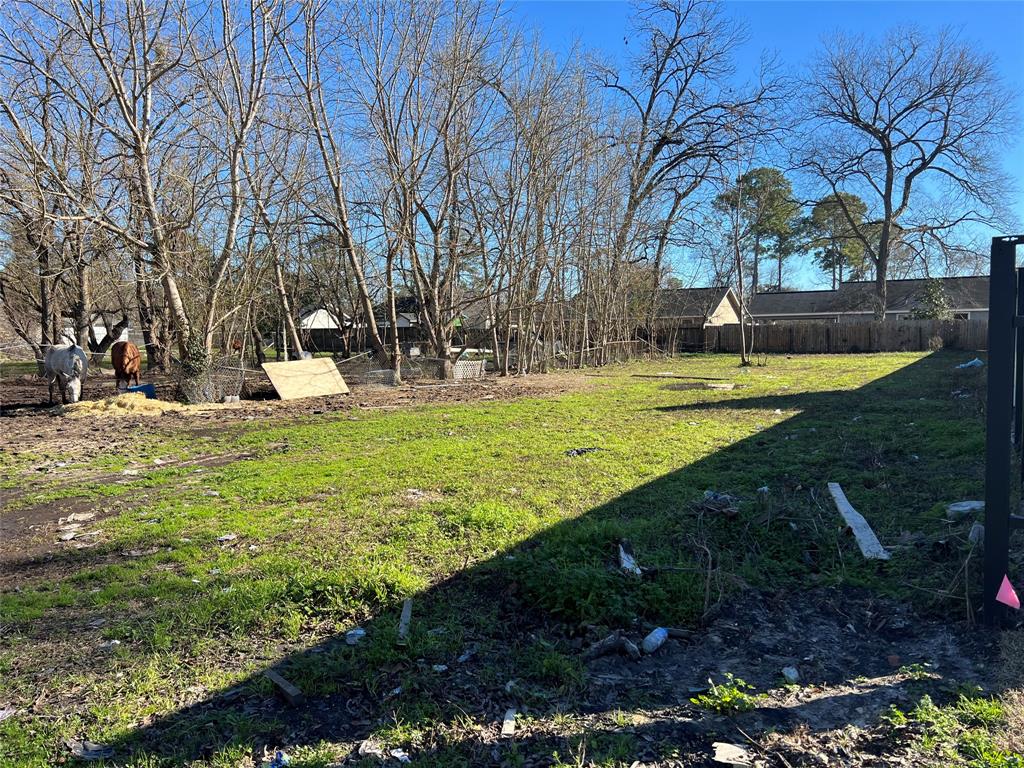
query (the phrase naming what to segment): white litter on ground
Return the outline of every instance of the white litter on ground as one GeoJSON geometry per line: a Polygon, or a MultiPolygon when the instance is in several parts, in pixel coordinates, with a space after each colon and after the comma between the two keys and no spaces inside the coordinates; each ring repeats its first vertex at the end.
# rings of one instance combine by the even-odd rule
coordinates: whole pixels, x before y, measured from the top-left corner
{"type": "Polygon", "coordinates": [[[865,558],[889,560],[892,554],[881,545],[866,519],[852,507],[839,484],[830,482],[828,486],[829,491],[833,498],[839,512],[852,531],[860,549],[865,558]]]}

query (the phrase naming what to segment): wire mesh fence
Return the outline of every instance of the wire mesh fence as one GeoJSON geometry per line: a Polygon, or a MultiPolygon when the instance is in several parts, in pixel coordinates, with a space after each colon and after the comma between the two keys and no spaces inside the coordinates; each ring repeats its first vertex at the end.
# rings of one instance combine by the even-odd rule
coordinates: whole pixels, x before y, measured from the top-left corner
{"type": "Polygon", "coordinates": [[[263,377],[262,371],[250,369],[246,366],[241,354],[213,355],[208,367],[204,371],[189,375],[178,365],[176,372],[177,389],[176,398],[185,402],[194,403],[223,401],[225,397],[238,397],[251,394],[251,385],[257,377],[263,377]]]}
{"type": "Polygon", "coordinates": [[[442,358],[416,356],[402,361],[402,378],[410,381],[433,380],[445,379],[446,362],[449,368],[452,364],[442,358]]]}
{"type": "MultiPolygon", "coordinates": [[[[399,381],[389,361],[371,350],[352,357],[336,360],[338,369],[344,379],[350,384],[387,387],[396,385],[399,381]]],[[[400,381],[405,382],[413,382],[443,379],[447,368],[453,364],[443,358],[419,356],[402,357],[400,369],[400,381]]]]}
{"type": "Polygon", "coordinates": [[[348,385],[362,385],[391,386],[394,382],[393,373],[389,368],[386,361],[382,361],[374,351],[367,351],[348,358],[334,359],[340,373],[348,385]]]}

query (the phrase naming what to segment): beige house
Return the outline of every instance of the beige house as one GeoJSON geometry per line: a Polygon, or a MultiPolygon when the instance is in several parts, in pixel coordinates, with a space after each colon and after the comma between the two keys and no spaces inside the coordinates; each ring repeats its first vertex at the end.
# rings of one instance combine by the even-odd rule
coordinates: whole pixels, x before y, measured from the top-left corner
{"type": "Polygon", "coordinates": [[[698,288],[664,289],[659,292],[656,318],[660,328],[702,328],[739,323],[741,309],[739,301],[731,287],[724,286],[698,288]]]}

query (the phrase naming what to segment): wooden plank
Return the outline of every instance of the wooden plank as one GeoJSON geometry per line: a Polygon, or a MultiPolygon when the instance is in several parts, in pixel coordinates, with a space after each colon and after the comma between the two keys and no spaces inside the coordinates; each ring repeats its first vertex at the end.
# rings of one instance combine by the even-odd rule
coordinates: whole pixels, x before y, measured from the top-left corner
{"type": "Polygon", "coordinates": [[[407,598],[403,604],[398,631],[397,643],[404,646],[408,644],[408,633],[411,620],[412,606],[412,598],[407,598]]]}
{"type": "Polygon", "coordinates": [[[276,687],[289,704],[296,706],[300,704],[304,701],[304,695],[301,690],[272,669],[269,669],[264,672],[264,676],[268,678],[276,687]]]}
{"type": "Polygon", "coordinates": [[[312,358],[314,359],[283,362],[264,363],[262,367],[281,399],[286,400],[342,394],[348,394],[349,390],[332,359],[328,358],[312,358]]]}
{"type": "Polygon", "coordinates": [[[890,559],[891,555],[880,543],[870,526],[864,517],[852,507],[838,483],[828,482],[828,488],[839,512],[853,532],[862,553],[866,559],[890,559]]]}

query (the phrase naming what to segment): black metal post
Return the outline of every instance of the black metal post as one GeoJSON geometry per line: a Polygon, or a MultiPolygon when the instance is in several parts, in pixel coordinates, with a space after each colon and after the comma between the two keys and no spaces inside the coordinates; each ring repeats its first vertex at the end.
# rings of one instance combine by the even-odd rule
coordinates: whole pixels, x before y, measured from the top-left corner
{"type": "Polygon", "coordinates": [[[1002,581],[1007,572],[1010,524],[1010,493],[1013,408],[1016,387],[1014,381],[1016,344],[1017,280],[1015,247],[1018,242],[1024,242],[1024,236],[992,239],[989,316],[987,394],[984,566],[984,619],[986,624],[996,624],[1005,611],[995,598],[1002,581]]]}
{"type": "MultiPolygon", "coordinates": [[[[1024,442],[1024,329],[1017,327],[1016,322],[1014,327],[1015,335],[1014,400],[1014,445],[1019,452],[1024,442]]],[[[1016,268],[1016,289],[1017,293],[1016,310],[1016,317],[1024,317],[1024,269],[1016,268]]],[[[1021,462],[1021,470],[1024,474],[1024,462],[1021,462]]]]}

